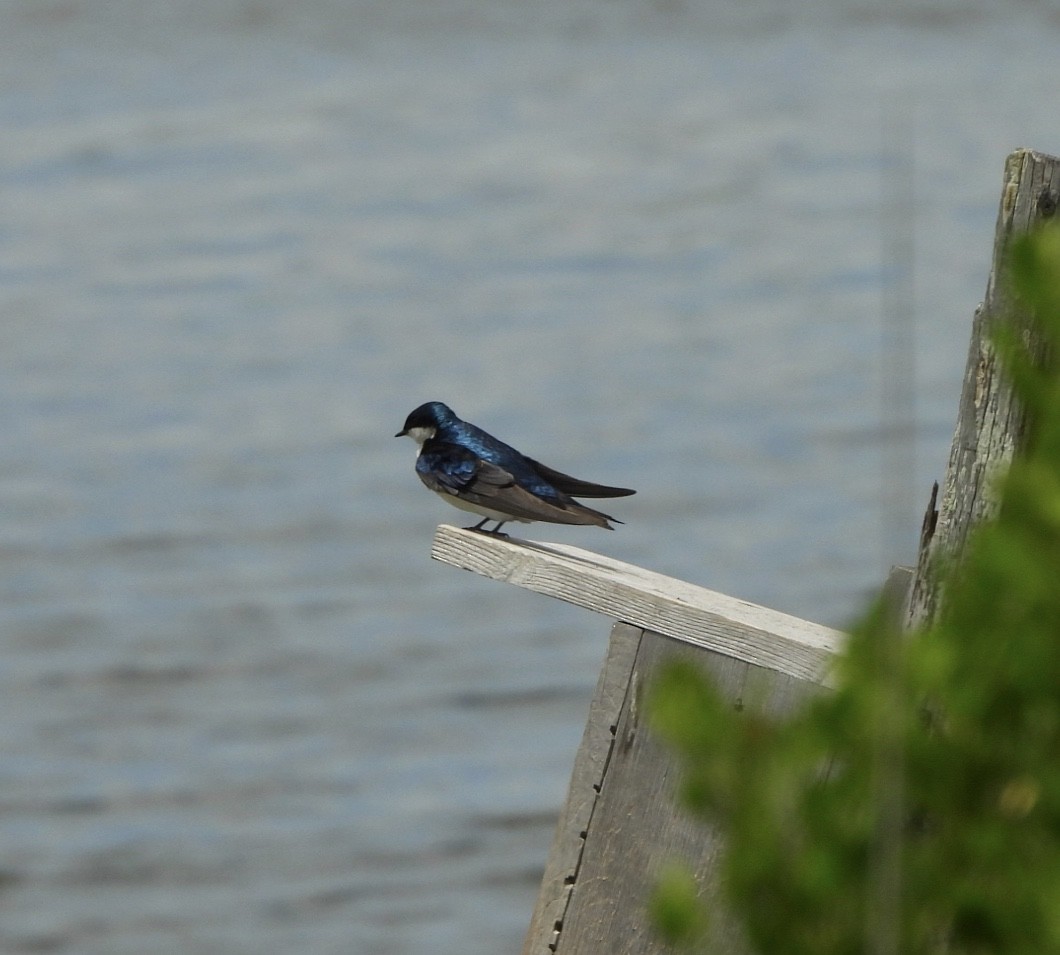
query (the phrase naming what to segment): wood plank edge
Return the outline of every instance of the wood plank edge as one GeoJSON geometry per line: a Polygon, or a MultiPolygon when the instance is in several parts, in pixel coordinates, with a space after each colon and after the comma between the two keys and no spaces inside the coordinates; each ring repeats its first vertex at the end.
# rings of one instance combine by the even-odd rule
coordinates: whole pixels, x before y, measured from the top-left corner
{"type": "Polygon", "coordinates": [[[562,545],[544,545],[512,538],[496,538],[444,524],[437,528],[431,555],[435,560],[577,605],[676,640],[733,656],[743,661],[814,682],[828,683],[830,665],[842,647],[844,635],[835,630],[765,608],[580,549],[565,553],[562,545]],[[548,573],[534,573],[535,569],[555,572],[559,567],[569,580],[581,578],[593,585],[585,589],[591,599],[584,598],[572,588],[558,587],[548,573]],[[652,611],[659,601],[669,601],[672,621],[652,611]],[[651,577],[651,586],[639,590],[635,574],[626,574],[625,569],[651,577]],[[680,597],[670,598],[659,589],[659,581],[671,582],[680,597]],[[720,601],[720,607],[698,605],[684,594],[720,601]],[[722,641],[715,634],[728,626],[738,637],[722,641]],[[747,617],[759,616],[761,621],[749,624],[747,617]],[[602,591],[599,582],[606,580],[609,586],[602,591]]]}

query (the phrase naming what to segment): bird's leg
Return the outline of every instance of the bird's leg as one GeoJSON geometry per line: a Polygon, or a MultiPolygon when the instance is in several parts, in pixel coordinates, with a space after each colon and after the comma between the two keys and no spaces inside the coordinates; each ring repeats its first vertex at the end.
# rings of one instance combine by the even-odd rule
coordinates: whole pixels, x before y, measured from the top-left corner
{"type": "Polygon", "coordinates": [[[487,529],[483,526],[492,518],[485,518],[477,524],[466,528],[463,528],[466,530],[478,531],[482,533],[507,539],[509,535],[500,531],[501,526],[507,522],[503,521],[498,521],[493,529],[487,529]]]}

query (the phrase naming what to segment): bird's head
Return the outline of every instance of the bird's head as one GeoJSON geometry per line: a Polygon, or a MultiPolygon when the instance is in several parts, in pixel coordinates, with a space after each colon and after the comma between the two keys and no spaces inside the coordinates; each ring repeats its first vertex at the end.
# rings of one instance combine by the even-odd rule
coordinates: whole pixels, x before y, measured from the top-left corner
{"type": "Polygon", "coordinates": [[[448,406],[441,402],[433,401],[421,405],[409,414],[401,430],[394,437],[409,436],[421,445],[427,440],[434,437],[440,426],[455,419],[455,415],[448,406]]]}

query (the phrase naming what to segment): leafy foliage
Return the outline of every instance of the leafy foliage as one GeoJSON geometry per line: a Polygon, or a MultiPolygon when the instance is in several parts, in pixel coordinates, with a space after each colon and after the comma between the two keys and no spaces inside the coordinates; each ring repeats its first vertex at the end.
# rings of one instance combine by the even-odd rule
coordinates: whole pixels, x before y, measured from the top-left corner
{"type": "MultiPolygon", "coordinates": [[[[923,632],[902,635],[881,604],[852,631],[833,684],[787,720],[745,710],[737,713],[696,669],[678,665],[659,675],[650,700],[653,725],[676,750],[682,763],[681,798],[694,812],[721,825],[728,844],[722,875],[727,905],[760,955],[852,955],[863,952],[1033,955],[1060,951],[1060,230],[1054,228],[1015,244],[1009,270],[1012,287],[1031,326],[1005,325],[994,341],[1028,417],[1027,447],[1003,478],[1000,517],[975,531],[958,566],[945,570],[945,603],[940,617],[923,632]],[[1030,335],[1046,341],[1047,360],[1034,362],[1027,346],[1030,335]]],[[[670,940],[698,948],[703,921],[687,878],[670,872],[657,889],[652,908],[670,940]]]]}

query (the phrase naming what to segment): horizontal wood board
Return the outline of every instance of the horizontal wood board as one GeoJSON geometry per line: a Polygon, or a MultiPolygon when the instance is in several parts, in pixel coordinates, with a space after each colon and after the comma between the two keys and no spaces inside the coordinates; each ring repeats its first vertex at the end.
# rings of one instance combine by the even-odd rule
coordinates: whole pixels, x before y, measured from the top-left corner
{"type": "Polygon", "coordinates": [[[439,561],[561,600],[616,619],[768,669],[817,682],[826,682],[830,663],[842,645],[843,635],[838,631],[576,547],[495,536],[442,524],[434,537],[432,556],[439,561]]]}

